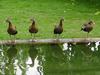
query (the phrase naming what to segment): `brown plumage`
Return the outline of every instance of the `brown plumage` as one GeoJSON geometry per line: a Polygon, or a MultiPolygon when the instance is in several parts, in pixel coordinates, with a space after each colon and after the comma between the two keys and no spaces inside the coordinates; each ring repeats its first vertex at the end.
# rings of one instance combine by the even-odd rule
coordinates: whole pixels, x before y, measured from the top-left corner
{"type": "Polygon", "coordinates": [[[31,33],[31,37],[33,33],[35,38],[35,35],[38,31],[38,29],[35,24],[35,20],[33,19],[31,19],[32,23],[30,27],[29,28],[29,32],[31,33]]]}
{"type": "Polygon", "coordinates": [[[15,36],[18,32],[16,29],[16,26],[12,25],[11,21],[8,19],[6,21],[8,24],[9,25],[7,31],[10,36],[13,35],[15,36]]]}
{"type": "Polygon", "coordinates": [[[83,24],[82,28],[81,29],[82,31],[87,32],[87,36],[88,38],[88,34],[93,30],[93,25],[96,24],[92,21],[88,21],[90,22],[83,24]]]}
{"type": "Polygon", "coordinates": [[[63,23],[64,19],[62,19],[64,18],[60,19],[59,25],[56,25],[54,29],[54,34],[56,35],[60,35],[63,31],[63,23]]]}

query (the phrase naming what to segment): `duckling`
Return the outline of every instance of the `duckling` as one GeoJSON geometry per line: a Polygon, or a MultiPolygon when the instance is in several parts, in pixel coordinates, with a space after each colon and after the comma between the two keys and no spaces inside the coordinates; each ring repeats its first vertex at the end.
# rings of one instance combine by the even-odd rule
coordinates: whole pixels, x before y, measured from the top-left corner
{"type": "MultiPolygon", "coordinates": [[[[38,29],[35,24],[35,20],[33,19],[31,19],[32,23],[30,27],[29,28],[29,32],[31,33],[31,37],[33,33],[34,35],[34,39],[35,37],[35,35],[38,31],[38,29]]],[[[33,37],[32,36],[32,38],[33,38],[33,37]]]]}
{"type": "Polygon", "coordinates": [[[19,32],[16,30],[16,26],[12,25],[11,21],[8,19],[6,21],[8,24],[9,25],[7,31],[11,38],[11,35],[15,35],[14,36],[19,32]]]}
{"type": "Polygon", "coordinates": [[[87,32],[87,36],[88,38],[88,34],[93,30],[93,25],[95,24],[92,20],[84,24],[83,25],[81,28],[82,31],[87,32]]]}
{"type": "Polygon", "coordinates": [[[60,35],[63,31],[63,23],[64,19],[62,18],[61,18],[58,26],[57,24],[54,29],[54,34],[55,34],[57,38],[59,38],[60,35]],[[58,36],[59,37],[57,37],[57,36],[58,36]]]}

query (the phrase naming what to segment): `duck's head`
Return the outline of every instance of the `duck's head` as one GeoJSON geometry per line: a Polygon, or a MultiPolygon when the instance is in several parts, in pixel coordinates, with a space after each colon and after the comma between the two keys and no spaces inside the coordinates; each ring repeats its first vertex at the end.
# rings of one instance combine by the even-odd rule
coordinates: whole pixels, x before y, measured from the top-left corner
{"type": "Polygon", "coordinates": [[[7,17],[6,22],[9,23],[11,22],[9,17],[8,19],[7,17]]]}
{"type": "Polygon", "coordinates": [[[88,24],[93,25],[95,25],[95,22],[91,20],[88,22],[88,24]]]}
{"type": "Polygon", "coordinates": [[[35,21],[35,19],[33,18],[31,18],[30,21],[35,21]]]}
{"type": "Polygon", "coordinates": [[[60,21],[64,21],[64,18],[61,18],[60,21]]]}

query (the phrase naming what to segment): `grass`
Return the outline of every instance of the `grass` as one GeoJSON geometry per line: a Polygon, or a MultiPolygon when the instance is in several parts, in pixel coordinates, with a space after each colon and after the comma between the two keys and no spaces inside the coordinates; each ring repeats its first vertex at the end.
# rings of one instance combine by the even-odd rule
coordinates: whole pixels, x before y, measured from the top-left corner
{"type": "Polygon", "coordinates": [[[85,37],[86,35],[86,33],[80,31],[81,25],[89,19],[93,19],[96,23],[96,24],[93,31],[90,33],[90,37],[100,37],[100,32],[99,34],[100,26],[99,28],[100,20],[100,15],[99,2],[98,2],[99,0],[92,2],[94,0],[89,0],[89,2],[88,2],[85,0],[82,3],[82,0],[48,0],[14,0],[0,0],[0,39],[10,39],[9,35],[7,33],[7,25],[5,21],[7,17],[11,17],[12,19],[12,23],[17,26],[18,33],[16,37],[20,39],[27,39],[31,38],[30,33],[28,31],[29,26],[31,23],[30,18],[34,17],[36,20],[37,27],[39,28],[39,32],[36,34],[36,38],[53,38],[53,31],[54,25],[58,24],[61,17],[64,17],[65,21],[64,22],[64,31],[61,36],[61,38],[74,38],[85,37]]]}

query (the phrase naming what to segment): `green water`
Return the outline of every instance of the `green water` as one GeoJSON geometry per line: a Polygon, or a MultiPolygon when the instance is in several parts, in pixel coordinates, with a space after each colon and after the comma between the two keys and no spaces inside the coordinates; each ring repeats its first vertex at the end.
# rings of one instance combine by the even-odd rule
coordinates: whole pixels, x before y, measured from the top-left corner
{"type": "Polygon", "coordinates": [[[100,46],[98,42],[97,43],[79,44],[61,44],[63,45],[56,44],[38,45],[1,45],[0,48],[0,75],[100,75],[100,46]]]}

